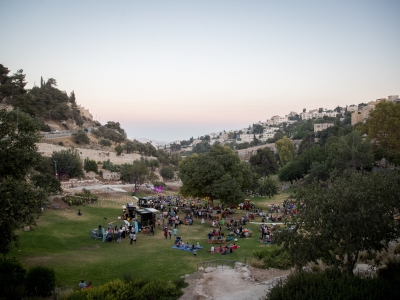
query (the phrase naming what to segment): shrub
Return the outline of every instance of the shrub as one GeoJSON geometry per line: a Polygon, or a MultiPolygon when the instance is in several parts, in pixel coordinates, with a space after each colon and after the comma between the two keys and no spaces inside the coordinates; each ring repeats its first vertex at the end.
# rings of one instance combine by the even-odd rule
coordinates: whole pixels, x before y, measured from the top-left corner
{"type": "Polygon", "coordinates": [[[110,140],[106,139],[100,139],[99,144],[103,147],[109,147],[113,144],[112,143],[110,140]]]}
{"type": "Polygon", "coordinates": [[[156,181],[152,182],[153,186],[156,187],[162,186],[163,188],[167,187],[166,183],[164,182],[159,181],[156,181]]]}
{"type": "Polygon", "coordinates": [[[116,279],[98,287],[94,287],[90,289],[75,292],[67,297],[68,300],[98,299],[109,299],[122,300],[127,299],[143,300],[154,299],[169,300],[178,299],[183,293],[180,289],[185,286],[183,279],[173,281],[161,280],[149,280],[151,279],[133,277],[129,274],[124,274],[125,280],[116,279]]]}
{"type": "Polygon", "coordinates": [[[256,257],[250,257],[248,261],[248,264],[253,267],[258,268],[263,268],[264,264],[264,263],[263,259],[260,259],[256,257]]]}
{"type": "Polygon", "coordinates": [[[284,250],[280,248],[276,248],[270,249],[266,248],[268,249],[257,250],[253,252],[252,256],[258,259],[263,261],[264,264],[263,264],[262,268],[269,268],[288,269],[292,266],[292,262],[291,262],[289,254],[284,250]]]}
{"type": "Polygon", "coordinates": [[[76,133],[72,134],[72,139],[75,143],[80,144],[89,144],[90,142],[90,140],[86,132],[82,130],[80,130],[76,133]]]}
{"type": "Polygon", "coordinates": [[[67,196],[63,198],[63,201],[72,205],[80,205],[88,201],[89,201],[93,202],[98,200],[98,196],[94,194],[92,194],[89,190],[83,189],[81,193],[77,193],[73,196],[67,196]]]}
{"type": "Polygon", "coordinates": [[[96,173],[98,173],[98,166],[95,160],[92,160],[88,158],[85,158],[84,163],[84,168],[86,172],[92,171],[96,173]]]}
{"type": "Polygon", "coordinates": [[[25,283],[27,294],[31,296],[36,296],[47,297],[51,294],[55,287],[55,274],[54,270],[46,267],[37,266],[29,270],[26,277],[26,285],[25,283]]]}
{"type": "Polygon", "coordinates": [[[0,281],[0,292],[1,290],[0,298],[9,299],[19,299],[23,298],[25,291],[24,287],[26,270],[22,266],[20,262],[16,261],[4,260],[0,260],[0,273],[2,278],[0,281]]]}
{"type": "Polygon", "coordinates": [[[123,147],[119,144],[113,149],[116,151],[117,156],[120,156],[121,155],[123,151],[123,147]]]}
{"type": "Polygon", "coordinates": [[[61,140],[58,144],[60,146],[64,146],[64,144],[61,140]]]}
{"type": "Polygon", "coordinates": [[[379,277],[381,277],[388,280],[396,280],[400,282],[400,261],[395,259],[389,259],[386,263],[386,264],[385,268],[379,269],[378,273],[379,277]]]}
{"type": "Polygon", "coordinates": [[[282,281],[272,288],[265,299],[271,300],[296,299],[296,300],[317,299],[331,300],[342,299],[398,299],[398,295],[400,291],[400,285],[395,281],[391,281],[380,278],[363,278],[343,273],[337,270],[328,269],[320,273],[314,273],[298,272],[291,274],[285,282],[282,281]]]}

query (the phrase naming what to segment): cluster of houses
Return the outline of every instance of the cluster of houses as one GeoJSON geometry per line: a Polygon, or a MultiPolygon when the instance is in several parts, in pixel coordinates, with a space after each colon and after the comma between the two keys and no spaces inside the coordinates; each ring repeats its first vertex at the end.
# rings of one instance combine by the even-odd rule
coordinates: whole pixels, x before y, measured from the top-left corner
{"type": "MultiPolygon", "coordinates": [[[[245,128],[238,130],[232,130],[228,132],[214,133],[209,133],[210,139],[209,143],[212,145],[217,142],[223,144],[231,142],[235,142],[237,144],[253,141],[255,136],[260,142],[265,142],[273,138],[277,131],[283,130],[283,124],[289,125],[295,123],[299,120],[320,119],[326,117],[335,118],[339,116],[342,122],[344,119],[346,112],[352,112],[351,119],[351,125],[366,121],[368,119],[370,111],[372,111],[377,103],[384,100],[387,101],[400,102],[399,95],[390,95],[387,99],[385,98],[378,99],[367,104],[354,105],[349,105],[343,108],[339,107],[335,110],[321,109],[315,109],[307,111],[304,109],[302,113],[290,112],[288,115],[282,116],[275,115],[263,122],[256,123],[264,128],[262,133],[254,134],[251,128],[245,128]]],[[[322,131],[334,125],[333,123],[329,122],[314,124],[314,132],[322,131]]],[[[200,139],[196,139],[189,145],[182,148],[187,151],[191,151],[195,145],[203,141],[200,139]]],[[[179,144],[180,141],[173,142],[179,144]]],[[[166,145],[167,150],[170,145],[166,145]]]]}

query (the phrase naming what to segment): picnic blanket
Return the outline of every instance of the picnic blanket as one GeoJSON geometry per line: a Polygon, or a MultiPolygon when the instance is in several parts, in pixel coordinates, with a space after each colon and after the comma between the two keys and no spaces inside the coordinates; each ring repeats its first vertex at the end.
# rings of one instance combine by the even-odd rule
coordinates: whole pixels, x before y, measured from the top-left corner
{"type": "MultiPolygon", "coordinates": [[[[192,247],[186,247],[186,245],[181,246],[179,247],[175,245],[174,246],[170,247],[174,249],[187,251],[192,252],[192,250],[193,252],[192,247]]],[[[198,249],[202,249],[205,247],[201,246],[195,246],[195,248],[193,249],[200,250],[198,249]]]]}

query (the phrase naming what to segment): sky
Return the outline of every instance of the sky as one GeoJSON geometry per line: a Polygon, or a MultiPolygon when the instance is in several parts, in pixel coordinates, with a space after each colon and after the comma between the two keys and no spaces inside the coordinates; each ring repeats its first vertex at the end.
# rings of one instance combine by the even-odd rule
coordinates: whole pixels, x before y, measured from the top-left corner
{"type": "Polygon", "coordinates": [[[92,1],[0,0],[1,25],[0,62],[13,73],[20,69],[26,74],[27,88],[40,84],[40,78],[56,78],[59,90],[74,91],[78,103],[88,109],[94,117],[102,123],[117,121],[125,129],[129,138],[146,138],[159,141],[183,140],[225,130],[241,129],[259,121],[265,121],[275,115],[285,115],[292,111],[298,112],[322,107],[327,109],[370,101],[400,93],[400,0],[292,1],[167,1],[92,1]]]}

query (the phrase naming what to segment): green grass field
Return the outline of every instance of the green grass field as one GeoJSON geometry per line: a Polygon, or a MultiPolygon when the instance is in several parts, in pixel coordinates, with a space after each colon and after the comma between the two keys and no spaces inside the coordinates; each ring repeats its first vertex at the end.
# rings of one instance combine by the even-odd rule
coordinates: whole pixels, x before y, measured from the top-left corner
{"type": "MultiPolygon", "coordinates": [[[[100,239],[96,240],[89,238],[89,232],[100,224],[104,226],[109,222],[119,226],[123,222],[117,218],[122,214],[122,205],[127,202],[123,200],[100,200],[98,204],[80,207],[84,216],[77,216],[78,207],[74,206],[67,210],[46,210],[38,222],[37,227],[28,232],[20,232],[20,245],[11,252],[9,257],[15,257],[28,267],[41,265],[53,268],[56,272],[57,286],[76,287],[81,279],[92,282],[97,286],[116,278],[122,278],[124,274],[152,278],[176,279],[185,274],[192,273],[197,270],[197,264],[204,261],[219,259],[225,259],[243,261],[249,258],[254,250],[265,246],[257,241],[259,233],[257,224],[247,224],[254,232],[254,236],[246,239],[239,239],[237,243],[241,248],[226,256],[212,255],[208,252],[210,245],[206,244],[207,234],[212,228],[209,221],[202,225],[199,219],[194,219],[194,226],[180,225],[178,229],[178,235],[182,237],[183,241],[190,244],[199,242],[205,248],[198,251],[196,259],[191,252],[173,249],[173,240],[164,238],[162,230],[157,228],[154,236],[139,234],[137,244],[130,245],[128,238],[123,239],[121,243],[103,243],[100,239]]],[[[285,192],[271,199],[265,198],[253,198],[257,207],[267,208],[270,203],[280,203],[289,195],[285,192]]],[[[239,219],[244,212],[239,212],[228,217],[239,219]]],[[[254,221],[259,223],[261,218],[257,217],[254,221]]],[[[180,217],[184,217],[181,211],[180,217]]],[[[228,232],[225,226],[224,232],[228,232]]]]}

